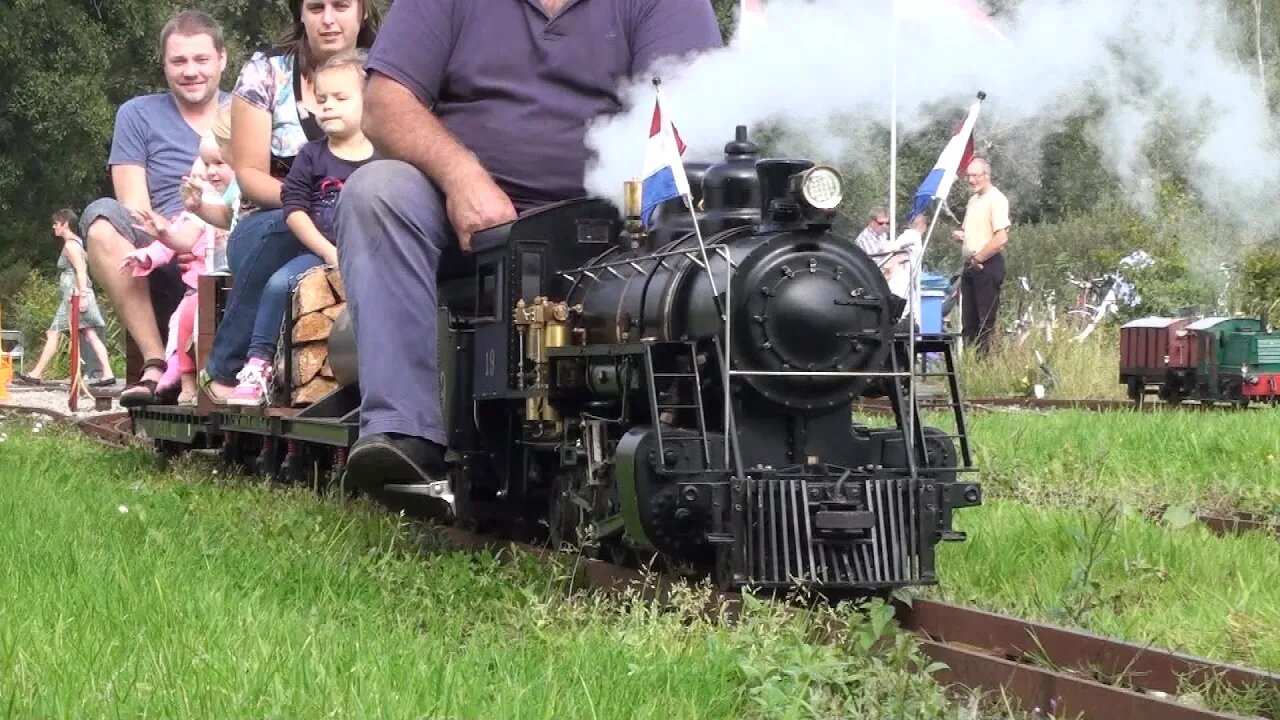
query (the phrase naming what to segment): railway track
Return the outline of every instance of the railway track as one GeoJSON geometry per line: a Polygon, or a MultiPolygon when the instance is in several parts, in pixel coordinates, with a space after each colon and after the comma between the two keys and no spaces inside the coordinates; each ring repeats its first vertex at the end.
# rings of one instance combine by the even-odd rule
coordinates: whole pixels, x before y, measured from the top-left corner
{"type": "MultiPolygon", "coordinates": [[[[1185,411],[1222,412],[1256,409],[1264,406],[1254,405],[1242,408],[1238,406],[1219,404],[1215,405],[1187,402],[1175,405],[1161,402],[1148,402],[1138,405],[1129,400],[1117,399],[1076,399],[1017,397],[979,397],[964,399],[965,411],[986,411],[1004,409],[1017,409],[1051,411],[1056,410],[1081,410],[1095,412],[1128,411],[1145,412],[1185,411]]],[[[854,406],[859,411],[887,413],[893,411],[887,400],[875,399],[864,399],[854,406]]],[[[920,404],[922,410],[948,410],[951,406],[945,402],[938,402],[922,397],[920,404]]]]}
{"type": "Polygon", "coordinates": [[[0,405],[0,410],[20,413],[41,415],[61,423],[76,427],[89,437],[103,444],[117,448],[123,448],[131,446],[142,446],[145,444],[135,437],[132,430],[132,421],[127,410],[80,418],[76,418],[66,413],[44,407],[15,404],[0,405]]]}
{"type": "MultiPolygon", "coordinates": [[[[1038,711],[1053,717],[1126,718],[1133,720],[1242,720],[1243,716],[1212,710],[1179,697],[1184,688],[1211,685],[1266,697],[1266,704],[1280,714],[1280,674],[1232,665],[962,606],[918,598],[908,605],[899,603],[896,607],[899,626],[915,634],[921,649],[929,659],[947,665],[935,677],[948,686],[979,689],[1016,699],[1026,713],[1038,711]]],[[[637,586],[645,587],[651,597],[660,601],[670,590],[669,580],[648,576],[631,568],[578,557],[576,577],[586,586],[607,593],[637,586]]],[[[93,439],[116,448],[136,444],[127,411],[76,420],[56,411],[8,405],[7,410],[42,414],[57,421],[73,424],[93,439]]],[[[544,548],[454,528],[441,528],[447,543],[459,549],[498,551],[512,547],[550,564],[558,555],[544,548]]],[[[733,617],[742,597],[732,593],[719,593],[712,599],[733,617]]],[[[1257,520],[1216,518],[1222,532],[1258,528],[1246,525],[1257,520]]]]}
{"type": "MultiPolygon", "coordinates": [[[[945,685],[1002,693],[1017,700],[1025,712],[1041,712],[1037,717],[1081,717],[1086,720],[1121,718],[1129,720],[1240,720],[1246,716],[1212,710],[1179,697],[1184,688],[1211,685],[1243,692],[1260,693],[1280,712],[1280,674],[1232,665],[962,606],[917,598],[909,605],[896,605],[899,626],[915,634],[924,654],[931,660],[947,664],[935,677],[945,685]]],[[[672,586],[665,580],[652,578],[636,570],[591,559],[576,558],[577,577],[588,587],[609,593],[640,585],[657,601],[665,597],[672,586]]],[[[546,549],[448,527],[442,531],[450,544],[461,549],[496,551],[512,547],[550,563],[556,554],[546,549]]],[[[719,593],[712,601],[733,617],[742,597],[731,593],[719,593]]]]}
{"type": "MultiPolygon", "coordinates": [[[[131,420],[127,411],[123,411],[77,419],[65,413],[42,407],[15,405],[2,405],[6,410],[44,415],[58,421],[74,425],[90,438],[112,447],[145,446],[145,442],[136,438],[133,433],[131,420]]],[[[1228,535],[1259,531],[1264,532],[1280,540],[1280,523],[1276,519],[1247,513],[1228,514],[1221,512],[1196,511],[1194,519],[1219,535],[1228,535]]],[[[1147,509],[1146,516],[1157,522],[1167,508],[1158,506],[1147,509]]]]}

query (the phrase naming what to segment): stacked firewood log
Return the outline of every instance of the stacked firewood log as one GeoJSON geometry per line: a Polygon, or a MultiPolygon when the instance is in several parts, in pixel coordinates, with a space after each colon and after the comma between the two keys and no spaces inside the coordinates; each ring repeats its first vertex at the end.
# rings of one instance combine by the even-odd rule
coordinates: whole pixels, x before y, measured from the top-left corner
{"type": "Polygon", "coordinates": [[[316,267],[301,278],[293,295],[292,306],[293,325],[288,339],[292,360],[292,393],[291,402],[295,405],[311,404],[338,387],[328,360],[327,341],[334,322],[346,307],[345,290],[341,276],[336,268],[316,267]]]}

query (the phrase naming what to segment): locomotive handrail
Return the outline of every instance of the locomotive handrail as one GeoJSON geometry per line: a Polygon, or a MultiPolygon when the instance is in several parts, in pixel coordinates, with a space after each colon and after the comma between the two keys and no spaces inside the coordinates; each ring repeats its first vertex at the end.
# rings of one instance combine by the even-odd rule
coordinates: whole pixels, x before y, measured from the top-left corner
{"type": "MultiPolygon", "coordinates": [[[[652,253],[639,258],[633,257],[606,262],[586,265],[559,273],[562,277],[571,278],[576,274],[584,274],[590,271],[602,270],[626,266],[630,266],[638,272],[644,272],[643,268],[636,267],[637,263],[652,260],[658,260],[660,265],[665,258],[679,256],[683,256],[698,264],[699,268],[703,267],[701,260],[696,257],[696,251],[690,250],[673,250],[669,251],[652,253]]],[[[715,245],[708,249],[717,253],[733,267],[737,267],[740,264],[732,260],[728,246],[723,245],[715,245]]]]}
{"type": "Polygon", "coordinates": [[[876,371],[808,371],[804,370],[788,371],[757,371],[729,370],[730,376],[796,376],[819,377],[910,377],[916,374],[912,372],[876,371]]]}

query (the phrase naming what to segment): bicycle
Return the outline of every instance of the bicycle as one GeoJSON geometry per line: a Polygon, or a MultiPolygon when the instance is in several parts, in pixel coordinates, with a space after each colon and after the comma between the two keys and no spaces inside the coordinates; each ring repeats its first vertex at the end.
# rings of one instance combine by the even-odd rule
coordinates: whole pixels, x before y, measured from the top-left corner
{"type": "MultiPolygon", "coordinates": [[[[1067,272],[1067,282],[1081,289],[1075,307],[1066,312],[1070,325],[1082,326],[1079,332],[1072,338],[1072,342],[1083,342],[1110,316],[1119,314],[1119,306],[1122,301],[1129,307],[1135,307],[1142,301],[1134,285],[1126,280],[1118,270],[1086,281],[1076,278],[1071,272],[1067,272]]],[[[1138,250],[1121,259],[1119,263],[1121,268],[1143,268],[1154,264],[1154,260],[1146,251],[1138,250]]]]}
{"type": "Polygon", "coordinates": [[[1112,273],[1085,281],[1077,279],[1072,273],[1067,272],[1067,282],[1081,289],[1077,297],[1076,305],[1066,313],[1069,325],[1081,327],[1080,331],[1071,339],[1078,344],[1086,339],[1112,314],[1118,314],[1117,277],[1112,273]]]}
{"type": "Polygon", "coordinates": [[[1045,342],[1051,344],[1053,340],[1053,331],[1056,324],[1056,294],[1052,289],[1036,294],[1025,276],[1018,276],[1018,284],[1022,291],[1019,295],[1017,315],[1006,330],[1006,335],[1014,336],[1016,345],[1021,346],[1033,335],[1042,331],[1045,342]]]}

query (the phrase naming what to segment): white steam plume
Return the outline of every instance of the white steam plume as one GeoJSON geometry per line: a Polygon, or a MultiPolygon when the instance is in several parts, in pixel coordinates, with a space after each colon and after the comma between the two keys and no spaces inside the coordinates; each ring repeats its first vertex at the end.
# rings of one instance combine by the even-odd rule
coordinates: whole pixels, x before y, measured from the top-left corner
{"type": "MultiPolygon", "coordinates": [[[[1190,162],[1191,182],[1210,209],[1252,225],[1273,228],[1280,224],[1280,214],[1271,212],[1280,162],[1255,67],[1230,52],[1239,39],[1225,13],[1211,0],[1025,0],[1019,13],[998,23],[1009,44],[951,16],[913,17],[900,23],[898,111],[901,132],[908,134],[924,126],[941,101],[954,108],[956,122],[979,89],[988,92],[977,135],[994,126],[1029,125],[1045,133],[1058,129],[1062,120],[1083,111],[1100,116],[1093,137],[1104,161],[1139,202],[1150,192],[1149,173],[1141,149],[1161,139],[1155,132],[1172,124],[1188,133],[1175,139],[1190,162]]],[[[745,42],[653,70],[662,77],[665,104],[689,148],[685,160],[716,160],[737,124],[778,126],[801,147],[832,153],[814,160],[836,160],[849,154],[850,134],[833,130],[835,118],[850,117],[867,124],[887,125],[889,116],[890,0],[774,0],[768,4],[768,29],[745,42]]],[[[600,160],[587,171],[587,191],[619,202],[622,181],[640,175],[654,95],[647,79],[624,89],[624,113],[594,123],[586,139],[600,160]]],[[[900,177],[900,183],[913,187],[921,178],[900,177]]]]}

